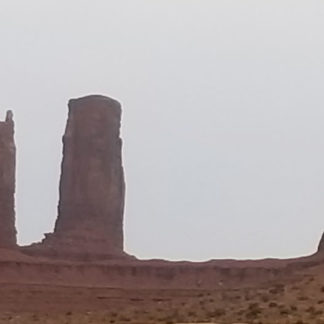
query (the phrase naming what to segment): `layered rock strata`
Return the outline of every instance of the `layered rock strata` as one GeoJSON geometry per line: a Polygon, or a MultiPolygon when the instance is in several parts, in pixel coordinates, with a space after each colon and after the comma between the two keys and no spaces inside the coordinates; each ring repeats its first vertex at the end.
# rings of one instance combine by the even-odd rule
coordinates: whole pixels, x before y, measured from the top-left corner
{"type": "Polygon", "coordinates": [[[15,177],[16,155],[16,151],[14,139],[14,124],[11,111],[7,111],[6,120],[0,123],[0,248],[11,248],[16,246],[15,210],[15,177]]]}

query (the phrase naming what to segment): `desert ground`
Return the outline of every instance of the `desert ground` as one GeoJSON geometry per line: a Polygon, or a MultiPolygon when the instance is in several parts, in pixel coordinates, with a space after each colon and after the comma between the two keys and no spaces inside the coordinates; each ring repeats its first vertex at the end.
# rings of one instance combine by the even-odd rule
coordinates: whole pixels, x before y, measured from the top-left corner
{"type": "Polygon", "coordinates": [[[167,324],[178,323],[246,323],[270,324],[281,323],[303,324],[310,323],[319,324],[324,322],[324,265],[318,265],[300,271],[298,279],[291,281],[284,281],[270,282],[259,286],[234,289],[221,288],[210,290],[152,290],[148,289],[136,290],[100,288],[75,288],[60,286],[30,285],[2,284],[0,288],[0,323],[25,324],[34,323],[55,324],[60,323],[65,324],[138,323],[163,323],[167,324]]]}

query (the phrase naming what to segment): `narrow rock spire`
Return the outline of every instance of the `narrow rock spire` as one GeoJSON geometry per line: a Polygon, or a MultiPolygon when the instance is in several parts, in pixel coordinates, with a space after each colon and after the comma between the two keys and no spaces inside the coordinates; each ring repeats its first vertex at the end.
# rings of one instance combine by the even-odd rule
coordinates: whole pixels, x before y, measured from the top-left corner
{"type": "Polygon", "coordinates": [[[13,115],[11,111],[8,111],[5,122],[0,122],[0,248],[6,248],[15,247],[16,245],[15,211],[15,180],[16,158],[16,149],[14,139],[14,128],[13,115]]]}

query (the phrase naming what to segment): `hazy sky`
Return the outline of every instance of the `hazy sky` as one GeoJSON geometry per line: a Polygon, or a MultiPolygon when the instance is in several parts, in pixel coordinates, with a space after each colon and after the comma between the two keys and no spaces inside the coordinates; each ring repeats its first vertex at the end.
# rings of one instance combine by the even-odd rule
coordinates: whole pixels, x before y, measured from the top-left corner
{"type": "Polygon", "coordinates": [[[212,258],[251,258],[296,256],[314,251],[324,226],[324,1],[300,0],[71,0],[0,0],[0,112],[3,119],[6,109],[14,109],[18,154],[17,187],[17,223],[20,243],[25,244],[42,239],[42,233],[51,231],[57,214],[58,186],[62,147],[61,140],[65,125],[68,99],[94,93],[112,96],[123,104],[124,161],[127,185],[127,205],[125,219],[126,250],[140,257],[201,260],[212,258]]]}

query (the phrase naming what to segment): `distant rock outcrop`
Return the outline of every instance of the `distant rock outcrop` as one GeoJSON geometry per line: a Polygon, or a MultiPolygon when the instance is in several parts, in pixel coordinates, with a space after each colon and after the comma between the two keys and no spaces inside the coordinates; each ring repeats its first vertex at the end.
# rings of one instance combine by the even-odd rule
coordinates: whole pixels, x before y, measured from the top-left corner
{"type": "Polygon", "coordinates": [[[323,233],[320,240],[318,247],[317,253],[319,253],[324,254],[324,233],[323,233]]]}
{"type": "MultiPolygon", "coordinates": [[[[46,253],[63,257],[80,256],[84,258],[94,258],[107,256],[116,257],[123,256],[123,220],[125,187],[122,163],[122,141],[120,137],[121,107],[118,102],[108,97],[93,95],[69,101],[69,115],[63,142],[64,146],[61,178],[60,183],[60,199],[58,209],[58,216],[53,234],[47,234],[41,249],[46,248],[46,253]]],[[[32,248],[39,248],[39,245],[33,245],[32,248]]]]}
{"type": "Polygon", "coordinates": [[[0,122],[0,248],[10,248],[16,246],[15,209],[15,175],[16,155],[16,151],[14,139],[14,124],[11,111],[8,111],[5,122],[0,122]]]}

